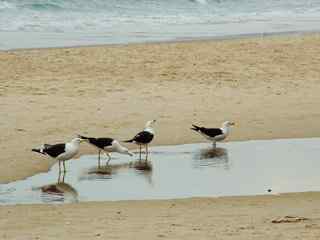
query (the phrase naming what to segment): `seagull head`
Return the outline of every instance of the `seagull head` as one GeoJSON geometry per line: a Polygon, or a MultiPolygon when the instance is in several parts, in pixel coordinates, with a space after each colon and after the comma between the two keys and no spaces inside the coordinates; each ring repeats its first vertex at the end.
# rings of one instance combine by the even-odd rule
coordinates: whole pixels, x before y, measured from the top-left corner
{"type": "Polygon", "coordinates": [[[228,127],[233,126],[236,124],[233,122],[229,121],[225,121],[223,124],[223,126],[228,127]]]}
{"type": "Polygon", "coordinates": [[[151,120],[147,122],[145,126],[145,128],[152,128],[153,126],[156,122],[156,120],[151,120]]]}

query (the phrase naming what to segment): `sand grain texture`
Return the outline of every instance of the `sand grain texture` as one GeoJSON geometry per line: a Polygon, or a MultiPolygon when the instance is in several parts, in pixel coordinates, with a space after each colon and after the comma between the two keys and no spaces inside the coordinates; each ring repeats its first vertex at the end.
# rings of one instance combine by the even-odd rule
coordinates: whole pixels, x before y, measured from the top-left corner
{"type": "Polygon", "coordinates": [[[305,193],[303,194],[286,194],[279,196],[269,196],[222,198],[197,198],[182,200],[150,201],[131,201],[90,203],[55,205],[41,205],[0,207],[0,213],[2,217],[0,221],[0,239],[191,239],[268,239],[272,240],[281,239],[285,240],[298,239],[316,240],[320,238],[320,212],[318,205],[320,198],[320,193],[305,193]],[[271,220],[287,215],[297,215],[303,217],[310,219],[302,222],[274,224],[271,220]]]}

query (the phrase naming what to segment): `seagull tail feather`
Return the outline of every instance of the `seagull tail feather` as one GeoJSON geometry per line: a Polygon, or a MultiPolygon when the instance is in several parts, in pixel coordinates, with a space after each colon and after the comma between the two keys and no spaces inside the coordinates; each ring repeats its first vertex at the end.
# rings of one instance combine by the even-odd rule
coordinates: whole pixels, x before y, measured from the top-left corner
{"type": "Polygon", "coordinates": [[[43,149],[37,149],[36,148],[32,149],[33,152],[37,152],[41,154],[42,154],[46,155],[45,154],[43,151],[43,149]]]}
{"type": "Polygon", "coordinates": [[[200,129],[200,127],[193,124],[192,125],[193,127],[189,129],[196,131],[199,131],[200,129]]]}
{"type": "Polygon", "coordinates": [[[90,137],[86,137],[82,135],[78,134],[78,136],[81,140],[82,139],[88,140],[89,138],[90,137]]]}

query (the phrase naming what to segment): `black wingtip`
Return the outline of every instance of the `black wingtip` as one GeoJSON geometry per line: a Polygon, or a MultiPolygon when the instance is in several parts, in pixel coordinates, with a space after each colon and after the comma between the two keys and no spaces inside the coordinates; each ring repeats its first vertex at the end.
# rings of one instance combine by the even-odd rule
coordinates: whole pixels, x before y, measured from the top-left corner
{"type": "Polygon", "coordinates": [[[125,140],[121,142],[127,143],[131,143],[135,140],[131,139],[129,140],[125,140]]]}

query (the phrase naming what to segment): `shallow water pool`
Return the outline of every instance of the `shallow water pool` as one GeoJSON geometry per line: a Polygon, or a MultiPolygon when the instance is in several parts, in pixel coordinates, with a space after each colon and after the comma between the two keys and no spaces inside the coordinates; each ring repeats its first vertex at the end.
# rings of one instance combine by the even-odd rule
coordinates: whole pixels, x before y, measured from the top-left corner
{"type": "Polygon", "coordinates": [[[27,203],[59,203],[89,201],[126,200],[159,199],[186,198],[190,197],[252,195],[310,191],[320,191],[320,137],[311,139],[296,139],[274,140],[231,142],[218,144],[216,150],[212,149],[210,143],[155,147],[151,148],[148,168],[138,163],[138,154],[132,158],[122,155],[114,154],[109,168],[97,169],[97,155],[85,155],[80,158],[66,162],[68,172],[59,174],[57,163],[48,172],[35,175],[23,180],[0,185],[0,205],[27,203]]]}

